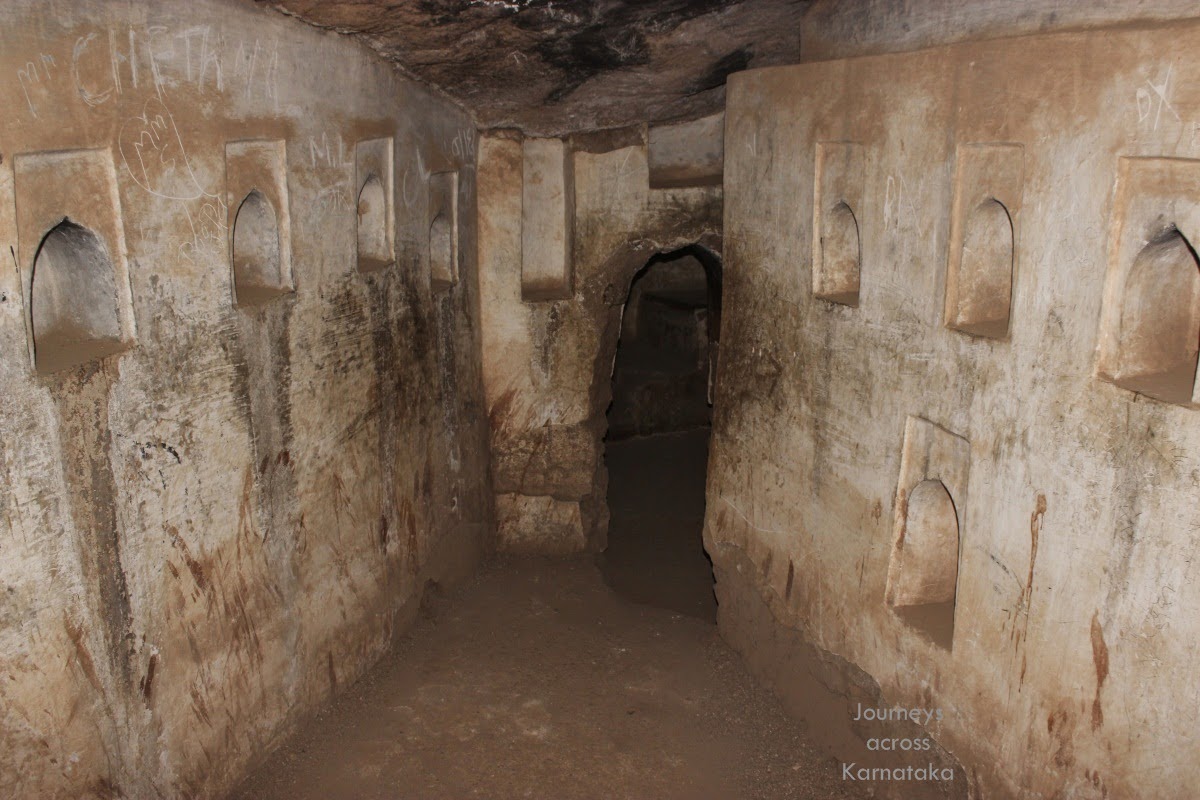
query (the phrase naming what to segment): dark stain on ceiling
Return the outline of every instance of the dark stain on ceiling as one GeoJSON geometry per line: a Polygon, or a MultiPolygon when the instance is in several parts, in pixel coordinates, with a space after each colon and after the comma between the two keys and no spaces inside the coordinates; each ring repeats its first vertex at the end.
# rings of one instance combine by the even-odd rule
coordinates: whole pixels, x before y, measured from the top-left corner
{"type": "Polygon", "coordinates": [[[546,135],[697,118],[723,108],[725,77],[739,70],[799,61],[800,19],[810,0],[454,0],[257,0],[313,25],[360,37],[404,72],[443,91],[471,110],[482,127],[517,127],[529,133],[546,135]]]}

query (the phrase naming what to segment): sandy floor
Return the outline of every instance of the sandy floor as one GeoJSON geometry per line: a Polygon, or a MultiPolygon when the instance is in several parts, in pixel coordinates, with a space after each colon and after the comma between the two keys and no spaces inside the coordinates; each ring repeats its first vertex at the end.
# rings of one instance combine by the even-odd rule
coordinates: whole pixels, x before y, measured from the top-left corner
{"type": "Polygon", "coordinates": [[[590,563],[495,563],[447,601],[445,611],[420,623],[381,664],[282,748],[233,797],[262,799],[405,798],[852,798],[851,787],[843,784],[833,762],[818,755],[798,725],[785,716],[770,692],[756,685],[710,623],[661,609],[633,604],[613,594],[590,563]]]}
{"type": "Polygon", "coordinates": [[[675,798],[691,800],[745,798],[857,798],[856,786],[843,784],[835,761],[819,754],[801,727],[785,715],[775,698],[750,677],[735,654],[719,639],[712,618],[711,574],[699,544],[698,519],[668,513],[703,476],[704,436],[673,436],[658,450],[650,440],[631,440],[615,449],[614,539],[603,569],[622,593],[663,607],[633,602],[614,591],[591,561],[498,561],[439,604],[439,611],[424,618],[381,664],[282,747],[233,797],[250,799],[436,798],[675,798]],[[646,471],[655,467],[676,478],[654,483],[646,471]]]}
{"type": "Polygon", "coordinates": [[[617,592],[628,599],[688,614],[715,623],[716,609],[711,565],[703,550],[702,533],[705,499],[708,429],[630,439],[608,444],[610,526],[608,548],[599,560],[605,579],[617,592]]]}

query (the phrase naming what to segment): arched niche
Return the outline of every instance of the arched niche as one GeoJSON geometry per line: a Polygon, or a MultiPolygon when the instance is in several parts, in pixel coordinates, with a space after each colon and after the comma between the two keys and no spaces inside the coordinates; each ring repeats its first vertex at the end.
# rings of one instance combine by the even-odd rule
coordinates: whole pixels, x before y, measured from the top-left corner
{"type": "Polygon", "coordinates": [[[370,271],[382,269],[390,265],[393,259],[388,235],[386,194],[382,181],[372,174],[364,183],[359,192],[357,207],[358,214],[357,231],[357,244],[358,266],[361,271],[370,271]]]}
{"type": "Polygon", "coordinates": [[[820,259],[816,283],[816,296],[829,301],[857,307],[859,300],[861,261],[861,245],[859,225],[855,214],[848,204],[842,200],[822,217],[820,231],[820,259]]]}
{"type": "Polygon", "coordinates": [[[452,285],[457,282],[457,272],[455,239],[450,217],[447,213],[439,213],[431,223],[429,231],[429,252],[431,276],[435,284],[445,286],[452,285]]]}
{"type": "Polygon", "coordinates": [[[902,620],[925,634],[937,644],[948,648],[952,640],[959,557],[959,523],[955,502],[942,480],[931,478],[920,481],[908,494],[902,534],[894,544],[887,591],[887,600],[902,620]]]}
{"type": "Polygon", "coordinates": [[[118,277],[108,248],[97,234],[65,217],[42,238],[35,257],[31,282],[31,325],[33,334],[35,366],[39,373],[48,374],[109,356],[127,349],[130,344],[123,339],[119,308],[118,277]]]}
{"type": "Polygon", "coordinates": [[[235,297],[238,306],[260,305],[290,290],[285,281],[281,256],[279,221],[274,207],[259,191],[252,191],[242,201],[235,216],[232,240],[232,256],[235,297]]]}
{"type": "Polygon", "coordinates": [[[1005,338],[1009,328],[1014,262],[1014,232],[1012,220],[1007,208],[997,200],[988,198],[974,208],[965,222],[961,253],[958,265],[956,305],[950,326],[967,333],[988,338],[1005,338]]]}
{"type": "Polygon", "coordinates": [[[1175,227],[1170,227],[1147,243],[1138,253],[1128,271],[1121,294],[1114,382],[1135,392],[1168,402],[1186,404],[1192,400],[1200,348],[1200,263],[1190,242],[1175,227]]]}

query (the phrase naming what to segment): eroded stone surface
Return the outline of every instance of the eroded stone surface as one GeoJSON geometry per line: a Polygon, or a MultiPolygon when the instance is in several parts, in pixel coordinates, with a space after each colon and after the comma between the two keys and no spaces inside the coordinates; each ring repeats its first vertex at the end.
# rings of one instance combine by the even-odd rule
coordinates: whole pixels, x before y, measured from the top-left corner
{"type": "Polygon", "coordinates": [[[721,191],[720,186],[651,190],[645,141],[597,153],[577,149],[571,154],[575,184],[573,226],[574,291],[570,299],[536,302],[521,299],[521,238],[522,146],[518,138],[489,134],[480,140],[480,200],[489,210],[480,227],[483,371],[491,431],[491,451],[500,499],[507,511],[498,539],[499,546],[516,550],[558,552],[602,548],[607,522],[602,440],[622,311],[634,276],[654,254],[699,242],[719,250],[721,191]],[[561,505],[564,487],[575,504],[568,515],[561,505]],[[535,523],[553,510],[553,525],[535,523]]]}
{"type": "Polygon", "coordinates": [[[550,135],[673,119],[691,119],[718,111],[723,106],[725,76],[742,69],[799,61],[799,20],[809,0],[608,0],[564,3],[551,0],[435,0],[395,3],[365,1],[329,3],[322,0],[266,0],[271,4],[314,25],[358,35],[405,71],[441,89],[473,111],[482,127],[516,127],[533,134],[550,135]]]}
{"type": "MultiPolygon", "coordinates": [[[[278,732],[356,678],[410,620],[427,580],[446,580],[469,569],[491,524],[489,493],[474,490],[487,475],[475,331],[473,122],[457,108],[404,77],[364,47],[269,12],[225,2],[144,4],[61,2],[5,3],[0,66],[5,114],[0,123],[0,242],[10,261],[0,280],[0,466],[0,796],[16,798],[219,797],[278,732]],[[226,144],[246,140],[283,142],[290,207],[292,292],[241,308],[234,305],[226,144]],[[37,321],[81,318],[81,302],[39,318],[39,299],[54,305],[53,281],[39,285],[34,266],[42,236],[64,217],[103,238],[114,269],[90,303],[116,303],[129,346],[85,350],[67,336],[41,344],[75,349],[80,358],[47,375],[33,367],[37,321]],[[366,277],[355,269],[355,142],[383,137],[395,140],[398,265],[366,277]],[[433,301],[426,272],[424,174],[435,169],[461,170],[465,282],[433,301]]],[[[76,258],[67,266],[90,270],[98,259],[76,258]]],[[[66,237],[63,253],[82,239],[66,237]]]]}
{"type": "MultiPolygon", "coordinates": [[[[1200,63],[1176,56],[1200,45],[1200,25],[1190,24],[1020,38],[746,73],[731,79],[726,135],[726,294],[705,535],[717,569],[724,630],[753,661],[762,657],[774,634],[744,635],[761,612],[725,600],[753,591],[769,605],[775,631],[795,630],[874,676],[889,702],[944,711],[930,732],[966,769],[980,797],[1192,797],[1200,768],[1173,755],[1193,750],[1200,699],[1180,687],[1194,669],[1200,584],[1189,564],[1200,525],[1193,496],[1200,441],[1194,408],[1146,397],[1097,376],[1101,309],[1150,309],[1157,319],[1172,318],[1168,303],[1121,303],[1119,296],[1145,287],[1122,278],[1142,247],[1193,229],[1193,180],[1178,180],[1199,157],[1200,63]],[[891,544],[904,535],[901,475],[905,422],[916,414],[969,441],[970,492],[953,491],[962,519],[952,646],[940,647],[890,610],[885,598],[891,544]],[[957,149],[970,143],[1007,143],[1024,148],[1024,175],[1007,339],[982,338],[947,326],[945,295],[957,149]],[[856,309],[815,298],[810,290],[815,157],[820,142],[858,142],[867,155],[861,224],[862,281],[856,309]],[[1140,185],[1148,206],[1119,200],[1131,186],[1123,157],[1137,155],[1168,163],[1140,185]]],[[[1168,259],[1179,275],[1192,285],[1197,265],[1192,257],[1168,259]]],[[[774,676],[785,689],[794,676],[785,665],[774,676]]]]}

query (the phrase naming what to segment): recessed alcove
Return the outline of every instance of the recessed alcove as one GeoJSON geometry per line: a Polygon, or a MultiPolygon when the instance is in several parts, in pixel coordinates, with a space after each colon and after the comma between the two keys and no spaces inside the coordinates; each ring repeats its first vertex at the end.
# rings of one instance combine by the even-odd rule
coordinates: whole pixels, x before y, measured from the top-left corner
{"type": "Polygon", "coordinates": [[[1011,218],[1006,207],[996,199],[987,199],[973,210],[966,223],[959,266],[957,303],[951,325],[958,330],[985,338],[1004,338],[1008,333],[1010,313],[1013,269],[1013,230],[1011,218]]]}
{"type": "Polygon", "coordinates": [[[840,305],[857,306],[859,302],[862,255],[862,233],[857,209],[861,210],[865,176],[865,161],[861,145],[848,142],[822,142],[817,145],[815,157],[812,257],[812,290],[815,297],[840,305]]]}
{"type": "Polygon", "coordinates": [[[852,306],[858,305],[861,256],[860,230],[857,219],[852,209],[844,202],[839,202],[824,218],[819,240],[822,266],[817,278],[816,296],[831,302],[852,306]]]}
{"type": "Polygon", "coordinates": [[[430,225],[429,242],[431,272],[433,281],[440,286],[451,286],[456,282],[455,255],[452,227],[447,214],[439,214],[430,225]]]}
{"type": "Polygon", "coordinates": [[[285,142],[280,140],[230,142],[226,146],[226,187],[229,210],[230,249],[234,301],[237,306],[244,307],[263,305],[294,290],[291,266],[290,231],[285,142]]]}
{"type": "Polygon", "coordinates": [[[392,140],[387,138],[359,142],[356,148],[356,173],[358,177],[357,204],[357,265],[360,272],[381,271],[395,262],[392,163],[392,140]]]}
{"type": "Polygon", "coordinates": [[[17,231],[16,259],[25,296],[25,308],[30,364],[38,374],[54,373],[129,350],[136,340],[120,202],[111,151],[98,149],[17,154],[13,159],[17,231]]]}
{"type": "Polygon", "coordinates": [[[291,290],[284,281],[281,265],[278,218],[270,202],[259,191],[253,191],[243,200],[236,213],[233,231],[233,262],[235,297],[238,305],[260,305],[291,290]]]}
{"type": "Polygon", "coordinates": [[[893,517],[893,538],[885,594],[886,603],[896,617],[923,637],[940,647],[950,650],[953,640],[961,535],[969,469],[970,445],[966,440],[927,420],[909,416],[906,425],[893,517]]]}
{"type": "Polygon", "coordinates": [[[429,211],[430,221],[428,242],[431,283],[435,289],[450,288],[458,282],[458,220],[457,209],[458,177],[457,172],[443,172],[430,175],[429,192],[429,211]]]}
{"type": "Polygon", "coordinates": [[[574,266],[573,262],[575,210],[574,156],[570,142],[557,138],[526,138],[522,143],[521,249],[521,297],[528,302],[558,301],[571,298],[574,292],[574,266]]]}
{"type": "Polygon", "coordinates": [[[385,268],[391,262],[386,233],[386,201],[382,184],[377,177],[371,176],[360,190],[357,207],[357,248],[359,269],[367,271],[385,268]]]}
{"type": "Polygon", "coordinates": [[[1096,375],[1136,394],[1169,403],[1196,406],[1197,361],[1200,354],[1200,264],[1194,244],[1200,231],[1200,208],[1192,195],[1200,177],[1200,161],[1178,159],[1124,158],[1119,161],[1116,192],[1109,243],[1109,259],[1097,353],[1096,375]]]}
{"type": "Polygon", "coordinates": [[[1172,403],[1187,404],[1192,400],[1200,348],[1200,264],[1193,246],[1176,228],[1170,227],[1155,237],[1143,247],[1134,260],[1123,287],[1117,356],[1117,368],[1112,376],[1115,383],[1137,393],[1172,403]]]}
{"type": "Polygon", "coordinates": [[[959,532],[956,506],[944,483],[937,479],[925,479],[915,486],[907,497],[904,522],[904,534],[894,549],[888,596],[888,601],[898,617],[943,647],[949,647],[953,634],[954,610],[958,570],[959,532]]]}
{"type": "Polygon", "coordinates": [[[49,374],[128,350],[129,343],[123,340],[118,303],[117,275],[107,247],[96,233],[65,218],[46,234],[39,247],[34,262],[31,293],[31,314],[36,369],[39,373],[49,374]]]}
{"type": "Polygon", "coordinates": [[[1016,263],[1017,217],[1023,197],[1024,147],[1018,144],[986,144],[968,143],[957,146],[945,300],[945,323],[947,327],[977,337],[1004,340],[1009,334],[1016,263]]]}

